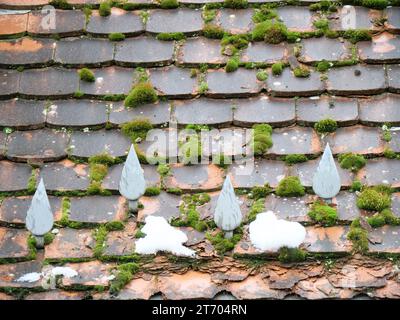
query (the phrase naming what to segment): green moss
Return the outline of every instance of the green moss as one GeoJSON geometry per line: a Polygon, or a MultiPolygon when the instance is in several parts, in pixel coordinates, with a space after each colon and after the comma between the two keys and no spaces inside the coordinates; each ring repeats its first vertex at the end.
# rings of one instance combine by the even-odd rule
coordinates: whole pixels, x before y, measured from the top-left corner
{"type": "Polygon", "coordinates": [[[225,33],[224,29],[214,24],[209,24],[209,23],[205,25],[203,31],[203,36],[207,38],[214,39],[221,39],[224,37],[225,33]]]}
{"type": "Polygon", "coordinates": [[[360,41],[370,41],[372,38],[370,32],[367,30],[347,30],[343,33],[343,37],[348,40],[352,43],[356,43],[360,41]]]}
{"type": "Polygon", "coordinates": [[[108,233],[107,227],[103,225],[93,231],[93,237],[96,242],[94,247],[93,250],[93,254],[97,259],[100,258],[104,250],[105,246],[106,240],[108,233]]]}
{"type": "Polygon", "coordinates": [[[201,94],[205,94],[208,90],[208,86],[207,82],[203,81],[201,81],[199,85],[199,93],[201,94]]]}
{"type": "Polygon", "coordinates": [[[282,74],[284,66],[285,65],[281,62],[277,62],[272,65],[272,72],[274,76],[282,74]]]}
{"type": "Polygon", "coordinates": [[[47,245],[51,244],[53,241],[55,237],[55,235],[50,232],[49,232],[45,234],[44,237],[44,244],[47,245]]]}
{"type": "Polygon", "coordinates": [[[292,263],[305,261],[307,257],[307,253],[303,250],[298,248],[293,248],[283,247],[279,249],[279,253],[278,260],[283,263],[292,263]]]}
{"type": "Polygon", "coordinates": [[[232,50],[232,54],[236,54],[238,50],[240,50],[244,49],[248,46],[249,42],[249,36],[246,34],[240,34],[236,35],[225,35],[221,41],[222,51],[223,53],[225,48],[229,45],[232,50]]]}
{"type": "Polygon", "coordinates": [[[298,177],[292,176],[288,176],[280,181],[277,188],[276,189],[276,193],[278,196],[285,197],[293,197],[302,196],[305,194],[305,190],[304,186],[302,186],[300,181],[298,177]]]}
{"type": "Polygon", "coordinates": [[[135,237],[136,239],[143,238],[147,235],[143,232],[142,231],[140,228],[135,234],[135,237]]]}
{"type": "Polygon", "coordinates": [[[32,169],[30,178],[29,179],[27,185],[27,190],[28,194],[34,194],[36,190],[37,180],[37,171],[36,169],[32,169]]]}
{"type": "Polygon", "coordinates": [[[177,195],[182,195],[183,193],[183,191],[179,188],[169,188],[165,191],[168,193],[174,194],[177,195]]]}
{"type": "Polygon", "coordinates": [[[186,38],[184,34],[185,33],[180,32],[177,32],[173,33],[159,33],[156,38],[161,41],[178,41],[182,40],[186,38]]]}
{"type": "Polygon", "coordinates": [[[251,222],[255,220],[257,215],[258,214],[265,211],[265,198],[260,198],[253,202],[252,206],[251,207],[247,216],[247,222],[251,222]]]}
{"type": "Polygon", "coordinates": [[[179,4],[177,0],[161,0],[159,3],[160,7],[163,9],[171,9],[178,8],[179,6],[179,4]]]}
{"type": "Polygon", "coordinates": [[[107,166],[111,166],[119,162],[117,159],[110,155],[106,153],[102,153],[97,155],[91,156],[88,160],[89,164],[93,163],[94,164],[102,164],[107,166]]]}
{"type": "Polygon", "coordinates": [[[201,155],[202,151],[201,142],[200,138],[198,134],[193,134],[189,136],[188,136],[185,142],[182,143],[179,147],[179,156],[180,162],[181,162],[186,165],[193,164],[197,164],[201,155]]]}
{"type": "Polygon", "coordinates": [[[121,221],[110,221],[112,222],[107,222],[105,225],[106,230],[109,231],[119,231],[124,230],[125,226],[125,224],[121,221]]]}
{"type": "Polygon", "coordinates": [[[90,70],[86,68],[84,68],[79,71],[79,76],[82,81],[89,82],[93,82],[95,81],[95,77],[93,72],[90,70]]]}
{"type": "Polygon", "coordinates": [[[337,130],[338,126],[336,121],[328,118],[329,119],[325,119],[318,121],[319,122],[315,123],[314,128],[318,133],[322,134],[334,132],[337,130]]]}
{"type": "Polygon", "coordinates": [[[358,180],[354,180],[351,185],[350,189],[350,193],[351,192],[361,191],[363,187],[362,183],[358,180]]]}
{"type": "Polygon", "coordinates": [[[385,9],[389,4],[389,1],[385,0],[361,0],[362,6],[374,9],[381,10],[385,9]]]}
{"type": "Polygon", "coordinates": [[[385,157],[389,159],[393,159],[397,158],[397,156],[396,152],[395,152],[391,149],[387,147],[387,149],[386,147],[383,154],[384,156],[385,157]]]}
{"type": "Polygon", "coordinates": [[[16,69],[16,71],[21,72],[22,72],[26,69],[22,66],[18,66],[16,69]]]}
{"type": "Polygon", "coordinates": [[[286,155],[284,158],[285,163],[290,166],[297,163],[302,163],[308,161],[308,159],[305,155],[299,154],[289,154],[291,155],[286,155]]]}
{"type": "Polygon", "coordinates": [[[324,31],[329,29],[329,23],[328,19],[324,18],[320,19],[319,19],[313,22],[313,24],[317,29],[324,30],[324,31]]]}
{"type": "Polygon", "coordinates": [[[268,73],[266,71],[262,70],[261,70],[257,72],[256,76],[257,80],[262,81],[266,81],[268,78],[268,73]]]}
{"type": "Polygon", "coordinates": [[[383,130],[382,135],[382,140],[384,140],[386,142],[390,142],[392,140],[392,136],[390,131],[388,130],[383,130]]]}
{"type": "Polygon", "coordinates": [[[114,280],[111,282],[110,291],[111,294],[114,295],[118,293],[121,290],[133,279],[133,275],[137,272],[139,271],[139,266],[136,262],[132,262],[130,263],[122,264],[117,267],[117,273],[114,280]]]}
{"type": "Polygon", "coordinates": [[[251,198],[255,200],[261,199],[266,197],[266,196],[272,192],[272,190],[268,184],[264,185],[266,186],[256,186],[252,188],[251,193],[251,198]]]}
{"type": "Polygon", "coordinates": [[[273,19],[277,19],[278,17],[277,11],[273,8],[271,8],[270,4],[266,4],[268,5],[262,5],[260,8],[256,9],[252,19],[254,23],[259,23],[264,21],[273,19]]]}
{"type": "Polygon", "coordinates": [[[72,9],[72,5],[71,5],[66,1],[68,0],[53,0],[49,2],[49,5],[54,6],[56,8],[62,9],[65,10],[72,9]]]}
{"type": "Polygon", "coordinates": [[[225,71],[229,73],[229,72],[233,72],[236,71],[239,67],[239,59],[237,57],[233,57],[228,60],[227,63],[225,67],[225,71]]]}
{"type": "Polygon", "coordinates": [[[151,84],[152,83],[146,82],[142,82],[135,85],[126,98],[124,103],[125,107],[129,108],[133,108],[142,105],[146,104],[155,103],[158,99],[157,93],[151,84]]]}
{"type": "Polygon", "coordinates": [[[347,235],[347,239],[351,240],[353,245],[353,251],[357,253],[366,253],[368,250],[368,234],[366,230],[361,227],[360,223],[358,218],[351,223],[350,229],[347,235]]]}
{"type": "Polygon", "coordinates": [[[106,176],[108,172],[108,167],[118,162],[115,158],[105,153],[96,155],[89,158],[89,174],[91,183],[86,192],[90,195],[98,194],[102,194],[106,195],[108,193],[104,190],[103,190],[101,185],[103,180],[106,176]]]}
{"type": "Polygon", "coordinates": [[[167,164],[159,164],[157,168],[157,172],[159,173],[161,177],[165,177],[171,174],[170,170],[171,170],[169,165],[167,164]]]}
{"type": "Polygon", "coordinates": [[[287,39],[287,32],[288,32],[286,27],[283,23],[271,20],[267,20],[260,23],[256,24],[252,32],[252,41],[264,41],[268,43],[275,44],[281,43],[287,39]]]}
{"type": "Polygon", "coordinates": [[[161,191],[159,187],[147,187],[144,195],[147,196],[156,196],[160,194],[161,192],[161,191]]]}
{"type": "Polygon", "coordinates": [[[314,221],[322,225],[327,226],[331,226],[335,224],[336,224],[338,217],[337,211],[335,208],[331,207],[330,206],[320,202],[315,202],[311,207],[311,211],[308,212],[308,216],[314,221]]]}
{"type": "Polygon", "coordinates": [[[202,14],[203,19],[206,24],[207,24],[211,22],[215,19],[217,13],[216,9],[209,9],[205,6],[204,6],[202,14]]]}
{"type": "Polygon", "coordinates": [[[233,163],[232,162],[232,157],[219,153],[217,154],[213,154],[212,157],[212,163],[224,169],[228,168],[229,164],[233,163]]]}
{"type": "Polygon", "coordinates": [[[143,140],[145,139],[148,132],[153,129],[153,126],[148,119],[142,118],[138,118],[134,120],[121,125],[121,130],[123,134],[130,138],[132,142],[137,142],[138,139],[143,140]]]}
{"type": "Polygon", "coordinates": [[[341,168],[351,170],[352,172],[356,172],[366,165],[366,161],[364,157],[361,155],[359,155],[351,153],[346,153],[344,154],[340,154],[338,158],[339,163],[341,167],[341,168]]]}
{"type": "Polygon", "coordinates": [[[223,4],[225,8],[239,9],[243,9],[248,7],[248,1],[246,0],[224,0],[224,4],[223,4]]]}
{"type": "Polygon", "coordinates": [[[206,233],[206,237],[211,243],[215,249],[218,253],[218,254],[223,255],[227,252],[228,252],[234,249],[235,245],[241,240],[243,233],[242,228],[238,228],[232,233],[234,233],[232,238],[228,239],[227,240],[224,236],[224,232],[221,231],[216,233],[212,233],[208,232],[206,233]]]}
{"type": "Polygon", "coordinates": [[[197,132],[205,131],[209,131],[210,129],[211,128],[207,125],[197,124],[190,124],[186,125],[185,129],[188,130],[193,130],[197,132]]]}
{"type": "Polygon", "coordinates": [[[26,256],[26,260],[35,260],[37,255],[36,242],[36,240],[33,235],[30,234],[27,240],[27,242],[29,253],[27,257],[26,256]]]}
{"type": "Polygon", "coordinates": [[[126,98],[125,94],[107,94],[102,96],[103,100],[108,101],[112,101],[116,102],[118,101],[122,101],[126,98]]]}
{"type": "Polygon", "coordinates": [[[295,77],[306,78],[310,76],[310,69],[308,67],[302,66],[298,66],[300,67],[296,67],[293,71],[295,77]]]}
{"type": "Polygon", "coordinates": [[[109,40],[112,41],[121,41],[125,40],[125,35],[122,33],[110,33],[108,36],[109,40]]]}
{"type": "Polygon", "coordinates": [[[318,72],[324,72],[328,71],[331,66],[332,66],[330,62],[323,60],[322,61],[318,63],[316,68],[318,72]]]}
{"type": "Polygon", "coordinates": [[[324,0],[317,3],[311,4],[308,8],[312,11],[334,12],[338,11],[337,10],[337,5],[336,3],[332,1],[328,1],[324,0]]]}
{"type": "Polygon", "coordinates": [[[111,13],[111,5],[109,1],[105,1],[101,3],[100,2],[99,11],[100,16],[104,16],[102,17],[109,16],[111,13]]]}
{"type": "Polygon", "coordinates": [[[270,125],[266,124],[255,124],[257,125],[253,125],[253,133],[251,145],[253,151],[255,156],[263,155],[268,149],[272,147],[273,144],[271,135],[272,133],[272,128],[270,125]]]}
{"type": "Polygon", "coordinates": [[[374,187],[366,188],[362,190],[362,191],[358,197],[357,202],[357,206],[361,209],[379,212],[390,207],[391,205],[391,192],[383,187],[379,186],[374,187]]]}

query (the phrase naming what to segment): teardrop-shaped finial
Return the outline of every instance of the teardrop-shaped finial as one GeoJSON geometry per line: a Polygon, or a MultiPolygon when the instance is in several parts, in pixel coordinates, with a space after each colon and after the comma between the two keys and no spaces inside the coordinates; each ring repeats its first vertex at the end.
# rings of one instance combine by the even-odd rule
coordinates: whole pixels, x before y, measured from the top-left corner
{"type": "Polygon", "coordinates": [[[316,172],[313,177],[313,189],[315,193],[320,197],[324,199],[330,199],[334,197],[339,193],[341,185],[341,181],[329,144],[327,143],[323,154],[320,161],[316,172]]]}
{"type": "Polygon", "coordinates": [[[119,186],[119,190],[122,195],[129,200],[136,200],[144,194],[146,188],[146,184],[144,176],[144,172],[141,166],[134,147],[132,144],[125,163],[123,168],[119,186]]]}
{"type": "Polygon", "coordinates": [[[229,176],[227,176],[224,182],[222,190],[219,196],[215,210],[214,216],[214,220],[217,226],[221,229],[226,232],[225,236],[228,238],[231,238],[233,230],[239,226],[242,220],[242,216],[239,203],[235,194],[234,189],[229,176]]]}
{"type": "Polygon", "coordinates": [[[33,235],[38,236],[42,236],[51,230],[54,222],[54,218],[44,184],[43,179],[41,179],[37,189],[34,195],[29,209],[28,210],[26,218],[26,227],[33,235]]]}

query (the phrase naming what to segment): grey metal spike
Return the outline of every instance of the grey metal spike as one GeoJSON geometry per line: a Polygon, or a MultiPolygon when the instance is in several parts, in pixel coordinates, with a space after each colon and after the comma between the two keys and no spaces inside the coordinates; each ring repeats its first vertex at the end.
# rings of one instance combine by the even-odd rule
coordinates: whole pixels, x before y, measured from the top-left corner
{"type": "Polygon", "coordinates": [[[327,143],[323,154],[320,161],[316,172],[313,177],[313,184],[312,186],[315,193],[320,197],[324,199],[330,199],[334,197],[339,193],[341,185],[341,181],[329,144],[327,143]]]}
{"type": "Polygon", "coordinates": [[[141,166],[135,150],[132,144],[122,171],[122,173],[119,185],[119,190],[122,195],[129,200],[136,200],[144,194],[146,188],[146,184],[144,176],[144,172],[141,166]]]}
{"type": "Polygon", "coordinates": [[[229,176],[227,176],[224,182],[223,187],[219,196],[216,207],[214,215],[214,220],[217,226],[225,232],[225,237],[228,238],[232,237],[233,233],[233,230],[239,226],[242,220],[242,216],[239,203],[236,196],[229,176]]]}
{"type": "Polygon", "coordinates": [[[35,236],[41,237],[52,229],[54,221],[54,218],[44,184],[43,179],[41,179],[37,189],[34,195],[29,209],[28,210],[26,218],[26,226],[29,231],[35,236]]]}

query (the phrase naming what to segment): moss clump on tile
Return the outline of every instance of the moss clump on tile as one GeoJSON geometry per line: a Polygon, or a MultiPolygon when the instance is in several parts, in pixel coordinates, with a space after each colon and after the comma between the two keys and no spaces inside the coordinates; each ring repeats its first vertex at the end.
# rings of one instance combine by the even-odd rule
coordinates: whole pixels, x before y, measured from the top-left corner
{"type": "Polygon", "coordinates": [[[216,165],[221,168],[225,169],[229,167],[229,164],[232,164],[232,157],[230,156],[225,155],[221,153],[217,153],[219,154],[213,154],[212,157],[212,163],[216,165]]]}
{"type": "Polygon", "coordinates": [[[329,23],[328,19],[324,18],[316,20],[313,23],[314,27],[323,31],[324,31],[329,29],[329,23]]]}
{"type": "Polygon", "coordinates": [[[145,196],[156,196],[160,194],[161,193],[161,189],[158,187],[147,187],[145,191],[145,196]]]}
{"type": "Polygon", "coordinates": [[[389,1],[385,0],[362,0],[361,2],[362,6],[367,7],[373,9],[382,10],[389,6],[389,1]]]}
{"type": "Polygon", "coordinates": [[[123,33],[110,33],[108,36],[109,40],[112,41],[121,41],[125,40],[126,37],[125,36],[123,33]]]}
{"type": "Polygon", "coordinates": [[[105,227],[107,231],[119,231],[124,230],[125,226],[125,224],[121,221],[110,221],[105,224],[105,227]]]}
{"type": "Polygon", "coordinates": [[[328,118],[329,119],[325,119],[318,121],[319,122],[315,123],[314,128],[318,133],[323,134],[335,132],[337,130],[338,126],[336,121],[328,118]]]}
{"type": "Polygon", "coordinates": [[[366,253],[368,250],[368,233],[366,230],[362,228],[360,223],[359,218],[356,218],[351,224],[350,229],[347,235],[347,239],[351,240],[353,245],[353,252],[358,253],[366,253]]]}
{"type": "Polygon", "coordinates": [[[343,34],[343,36],[344,38],[349,40],[353,44],[358,42],[361,41],[370,41],[372,38],[370,32],[367,30],[346,30],[343,34]]]}
{"type": "Polygon", "coordinates": [[[197,132],[205,131],[209,131],[210,129],[211,128],[207,125],[197,124],[188,124],[187,126],[186,124],[185,130],[193,130],[197,132]]]}
{"type": "Polygon", "coordinates": [[[202,15],[204,22],[207,24],[211,22],[215,19],[217,12],[215,8],[209,8],[206,6],[203,7],[202,15]]]}
{"type": "Polygon", "coordinates": [[[201,81],[199,85],[199,93],[201,94],[205,94],[208,90],[209,89],[208,86],[207,82],[203,81],[201,81]]]}
{"type": "Polygon", "coordinates": [[[200,138],[198,134],[193,134],[189,136],[188,136],[184,142],[180,142],[179,145],[179,161],[185,165],[197,164],[198,163],[202,153],[202,146],[200,138]]]}
{"type": "Polygon", "coordinates": [[[354,180],[351,185],[350,189],[348,190],[351,192],[361,191],[363,187],[362,182],[358,180],[354,180]]]}
{"type": "Polygon", "coordinates": [[[389,159],[393,159],[397,158],[397,156],[396,152],[389,148],[385,148],[384,153],[383,152],[384,157],[389,159]]]}
{"type": "Polygon", "coordinates": [[[214,24],[206,24],[203,29],[202,33],[204,37],[212,39],[221,39],[224,37],[225,33],[225,31],[220,27],[214,24]]]}
{"type": "Polygon", "coordinates": [[[148,132],[153,129],[153,126],[148,119],[144,118],[138,118],[138,119],[125,123],[120,126],[123,134],[130,138],[133,143],[137,142],[145,139],[148,132]]]}
{"type": "Polygon", "coordinates": [[[29,179],[27,185],[27,190],[28,194],[34,194],[36,190],[37,180],[37,169],[32,169],[30,178],[29,179]]]}
{"type": "Polygon", "coordinates": [[[248,223],[253,221],[255,220],[257,215],[260,213],[265,211],[265,198],[259,198],[253,202],[246,219],[248,223]]]}
{"type": "Polygon", "coordinates": [[[246,34],[240,34],[238,35],[225,35],[222,39],[221,41],[222,53],[231,56],[239,54],[239,50],[245,49],[248,46],[249,42],[249,36],[246,34]]]}
{"type": "Polygon", "coordinates": [[[316,68],[318,72],[324,72],[328,71],[331,66],[332,66],[334,65],[329,62],[325,60],[323,60],[321,61],[317,64],[316,68]]]}
{"type": "Polygon", "coordinates": [[[265,4],[260,7],[261,8],[256,8],[253,16],[252,19],[254,23],[260,23],[267,20],[278,19],[278,15],[276,10],[275,9],[275,4],[265,4]]]}
{"type": "Polygon", "coordinates": [[[237,243],[241,240],[243,233],[243,231],[241,227],[239,227],[233,231],[233,237],[229,239],[225,238],[224,236],[224,232],[222,231],[216,232],[210,233],[212,232],[207,232],[206,235],[206,239],[208,239],[218,253],[218,254],[223,255],[227,252],[232,251],[237,243]]]}
{"type": "Polygon", "coordinates": [[[278,196],[285,197],[295,197],[302,196],[305,194],[305,190],[304,186],[302,186],[300,181],[298,177],[294,176],[288,176],[280,181],[277,188],[276,189],[276,193],[278,196]]]}
{"type": "Polygon", "coordinates": [[[116,275],[110,286],[110,293],[113,295],[117,294],[120,290],[121,290],[133,279],[133,275],[139,271],[139,266],[136,262],[132,262],[128,263],[122,264],[117,267],[117,270],[116,275]]]}
{"type": "Polygon", "coordinates": [[[309,77],[311,73],[309,68],[304,66],[300,66],[293,69],[294,76],[297,77],[301,78],[305,78],[309,77]]]}
{"type": "Polygon", "coordinates": [[[102,182],[108,173],[108,167],[116,163],[116,159],[109,155],[104,153],[90,157],[88,161],[89,163],[89,170],[90,184],[86,192],[90,195],[101,194],[106,195],[110,193],[106,191],[101,187],[102,182]]]}
{"type": "Polygon", "coordinates": [[[330,226],[335,225],[338,219],[338,215],[336,209],[328,205],[321,202],[316,202],[311,206],[311,210],[308,212],[308,216],[314,221],[322,225],[326,226],[330,226]]]}
{"type": "Polygon", "coordinates": [[[252,41],[265,41],[266,43],[275,44],[281,43],[287,39],[287,30],[286,26],[282,23],[277,21],[271,20],[267,20],[260,23],[256,24],[252,32],[252,41]]]}
{"type": "Polygon", "coordinates": [[[87,68],[82,68],[79,72],[80,81],[81,80],[87,82],[95,82],[95,77],[93,72],[87,68]]]}
{"type": "Polygon", "coordinates": [[[137,239],[146,237],[146,233],[144,233],[140,228],[135,234],[135,238],[137,239]]]}
{"type": "Polygon", "coordinates": [[[389,225],[400,225],[400,218],[395,216],[391,210],[389,209],[385,209],[380,212],[372,216],[367,218],[368,223],[374,228],[380,227],[386,224],[389,225]]]}
{"type": "Polygon", "coordinates": [[[268,78],[268,74],[265,70],[261,70],[257,72],[256,76],[257,80],[262,81],[266,81],[268,78]]]}
{"type": "Polygon", "coordinates": [[[93,231],[93,239],[94,239],[96,243],[93,249],[93,254],[96,259],[100,258],[104,250],[105,246],[106,239],[108,234],[108,232],[107,228],[103,225],[93,231]]]}
{"type": "Polygon", "coordinates": [[[161,0],[159,3],[160,7],[163,9],[174,9],[179,7],[179,4],[177,0],[161,0]]]}
{"type": "Polygon", "coordinates": [[[272,147],[273,144],[271,134],[272,136],[272,128],[270,125],[266,124],[255,124],[257,125],[253,125],[252,130],[253,128],[253,133],[251,145],[254,155],[259,156],[265,154],[265,153],[268,149],[272,147]]]}
{"type": "Polygon", "coordinates": [[[187,37],[181,32],[176,32],[172,33],[159,33],[156,38],[161,41],[179,41],[184,39],[187,37]]]}
{"type": "Polygon", "coordinates": [[[236,71],[239,67],[239,58],[237,57],[231,57],[227,62],[225,67],[225,71],[229,73],[232,72],[236,71]]]}
{"type": "Polygon", "coordinates": [[[67,0],[53,0],[49,2],[49,5],[54,6],[56,8],[66,10],[71,9],[74,7],[68,3],[67,0]]]}
{"type": "Polygon", "coordinates": [[[365,210],[379,212],[385,209],[390,208],[391,204],[391,191],[389,187],[383,186],[376,186],[374,187],[364,188],[359,195],[356,202],[358,207],[365,210]]]}
{"type": "Polygon", "coordinates": [[[291,155],[286,155],[284,158],[285,163],[290,166],[291,166],[294,164],[306,162],[308,161],[308,159],[305,155],[301,154],[289,154],[291,155]]]}
{"type": "Polygon", "coordinates": [[[269,194],[273,191],[272,190],[271,187],[267,184],[263,186],[256,186],[251,189],[251,193],[249,195],[250,198],[256,200],[258,200],[264,198],[269,194]]]}
{"type": "Polygon", "coordinates": [[[279,251],[278,260],[283,263],[290,263],[301,262],[305,261],[307,257],[307,253],[303,250],[298,248],[293,248],[283,247],[279,249],[279,251]]]}
{"type": "Polygon", "coordinates": [[[279,75],[281,75],[283,71],[284,65],[282,62],[278,62],[273,64],[271,70],[272,68],[272,74],[276,76],[279,75]]]}
{"type": "Polygon", "coordinates": [[[103,1],[105,2],[101,2],[99,8],[99,12],[100,16],[101,16],[105,17],[110,15],[111,13],[111,2],[109,1],[103,1]]]}
{"type": "Polygon", "coordinates": [[[124,102],[125,107],[129,108],[133,108],[141,105],[155,103],[158,99],[157,93],[153,87],[150,82],[138,82],[130,92],[126,98],[124,102]]]}
{"type": "Polygon", "coordinates": [[[392,136],[390,131],[391,125],[387,123],[385,123],[382,127],[382,140],[386,142],[390,142],[392,140],[392,136]]]}
{"type": "Polygon", "coordinates": [[[337,10],[337,5],[336,3],[332,1],[328,1],[324,0],[317,3],[311,4],[308,8],[312,11],[334,12],[338,11],[337,10]]]}
{"type": "Polygon", "coordinates": [[[197,210],[197,207],[209,202],[211,199],[209,195],[205,193],[200,194],[188,195],[183,196],[182,203],[179,208],[181,215],[177,218],[172,219],[171,225],[177,227],[191,227],[198,231],[204,231],[208,229],[207,222],[200,219],[200,214],[197,210]]]}
{"type": "Polygon", "coordinates": [[[171,174],[171,170],[169,165],[167,164],[159,164],[157,168],[157,172],[159,173],[161,177],[165,177],[171,174]]]}
{"type": "Polygon", "coordinates": [[[61,217],[59,221],[57,224],[63,227],[67,227],[69,223],[69,219],[70,207],[71,205],[70,200],[68,197],[64,197],[62,200],[61,205],[61,210],[62,212],[61,217]]]}
{"type": "Polygon", "coordinates": [[[165,191],[168,193],[176,195],[182,195],[183,193],[182,189],[178,188],[169,188],[165,191]]]}
{"type": "Polygon", "coordinates": [[[222,5],[226,8],[237,9],[243,9],[248,7],[248,1],[246,0],[224,0],[224,4],[222,5]]]}
{"type": "Polygon", "coordinates": [[[356,172],[358,171],[366,165],[366,159],[361,155],[350,153],[346,153],[344,154],[340,154],[338,158],[339,163],[341,168],[351,170],[349,171],[356,172]]]}
{"type": "Polygon", "coordinates": [[[53,241],[55,237],[55,235],[53,233],[49,232],[45,234],[44,237],[44,244],[47,245],[51,244],[53,241]]]}

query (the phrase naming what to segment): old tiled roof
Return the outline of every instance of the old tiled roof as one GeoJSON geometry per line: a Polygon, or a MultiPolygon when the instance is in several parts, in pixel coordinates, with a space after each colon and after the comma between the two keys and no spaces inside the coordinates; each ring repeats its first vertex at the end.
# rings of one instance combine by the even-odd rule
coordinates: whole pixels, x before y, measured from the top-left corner
{"type": "MultiPolygon", "coordinates": [[[[161,10],[158,3],[147,0],[126,1],[132,6],[116,5],[110,16],[102,17],[97,10],[100,0],[78,0],[54,1],[58,5],[55,28],[44,28],[42,7],[48,4],[47,0],[0,0],[0,128],[0,224],[0,299],[148,299],[160,294],[167,299],[234,297],[238,299],[287,298],[325,299],[330,298],[353,298],[367,295],[372,298],[400,298],[400,284],[396,264],[400,247],[398,226],[387,225],[369,231],[376,241],[370,241],[368,253],[354,255],[352,244],[346,237],[353,219],[372,214],[357,208],[357,194],[349,190],[353,181],[358,180],[367,185],[390,184],[395,192],[400,186],[400,160],[385,158],[388,150],[400,152],[399,132],[391,131],[391,141],[384,141],[382,126],[388,122],[393,126],[400,125],[400,8],[395,6],[380,10],[356,7],[356,29],[367,29],[373,39],[354,43],[341,37],[312,36],[316,29],[312,22],[327,14],[330,31],[343,31],[340,12],[311,11],[307,0],[280,6],[275,10],[289,30],[299,32],[300,41],[275,43],[253,42],[239,52],[241,64],[237,71],[228,73],[223,69],[230,57],[221,47],[221,40],[202,37],[204,4],[223,1],[195,0],[179,0],[179,8],[161,10]],[[282,263],[274,256],[260,254],[249,244],[246,223],[243,236],[233,249],[220,256],[205,234],[188,227],[180,227],[189,237],[188,245],[198,253],[197,259],[182,259],[163,254],[148,257],[133,255],[137,232],[148,215],[159,215],[169,219],[180,216],[180,206],[185,196],[197,193],[209,193],[211,200],[196,207],[201,219],[210,220],[226,174],[231,175],[234,187],[239,189],[243,215],[247,215],[254,201],[247,191],[267,183],[274,189],[284,176],[298,176],[308,192],[304,197],[282,198],[272,193],[265,198],[264,208],[275,212],[279,217],[300,222],[307,226],[307,238],[302,247],[310,254],[304,263],[282,263]],[[143,163],[147,185],[161,188],[161,194],[140,198],[142,206],[137,215],[127,217],[127,203],[117,190],[123,164],[119,163],[109,167],[98,194],[87,192],[91,184],[89,157],[105,153],[124,159],[132,141],[120,131],[120,124],[145,116],[154,126],[167,132],[169,122],[180,128],[192,123],[223,129],[217,134],[229,136],[234,128],[239,135],[254,124],[267,123],[273,127],[272,146],[264,156],[256,158],[256,166],[251,175],[240,175],[241,165],[235,163],[225,168],[212,164],[185,165],[172,163],[170,175],[161,176],[156,165],[143,163]],[[337,225],[326,227],[313,223],[307,215],[312,200],[312,177],[326,141],[330,143],[334,155],[351,152],[366,156],[368,162],[359,172],[339,168],[343,189],[333,201],[337,206],[339,219],[337,225]],[[35,186],[40,177],[44,178],[58,230],[52,242],[36,253],[24,224],[35,186]],[[123,100],[137,80],[134,74],[146,72],[160,99],[158,103],[125,109],[123,100]],[[23,275],[46,271],[50,266],[62,264],[76,270],[79,276],[60,278],[52,288],[43,287],[40,280],[33,282],[16,281],[23,275]],[[139,264],[139,269],[118,294],[109,292],[118,264],[132,262],[139,264]],[[314,123],[326,118],[335,119],[339,127],[336,132],[322,136],[314,130],[314,123]],[[108,231],[105,238],[96,237],[98,226],[115,221],[124,222],[123,230],[108,231]],[[289,166],[282,159],[289,154],[307,154],[309,161],[289,166]],[[77,71],[85,66],[95,73],[96,81],[92,83],[81,81],[77,71]],[[291,69],[307,64],[312,73],[306,78],[295,77],[291,69]],[[163,41],[156,38],[159,33],[180,33],[182,40],[163,41]],[[273,75],[270,66],[279,60],[288,64],[281,75],[273,75]],[[124,33],[127,39],[120,42],[109,41],[110,33],[124,33]],[[317,71],[317,63],[326,60],[334,65],[327,71],[317,71]],[[267,71],[268,77],[264,82],[256,77],[260,69],[267,71]],[[87,16],[89,4],[93,11],[87,16]]],[[[247,9],[216,8],[214,22],[230,34],[248,34],[254,27],[253,14],[260,5],[268,1],[251,0],[247,9]]],[[[392,194],[392,212],[400,217],[400,192],[392,194]]],[[[168,150],[159,150],[159,156],[176,155],[172,142],[168,150]]],[[[203,143],[203,155],[210,156],[216,151],[203,143]]],[[[148,150],[148,141],[137,142],[139,150],[148,150]]],[[[231,154],[241,154],[243,150],[233,150],[231,154]]]]}

